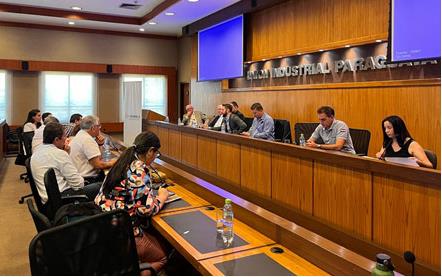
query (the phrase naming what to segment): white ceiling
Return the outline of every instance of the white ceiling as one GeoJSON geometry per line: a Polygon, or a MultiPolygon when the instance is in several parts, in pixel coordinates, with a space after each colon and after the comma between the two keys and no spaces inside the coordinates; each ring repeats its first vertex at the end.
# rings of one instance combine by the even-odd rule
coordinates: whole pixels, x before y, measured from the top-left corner
{"type": "MultiPolygon", "coordinates": [[[[17,13],[5,12],[0,11],[0,21],[58,26],[73,28],[83,28],[105,30],[141,33],[138,28],[144,28],[146,34],[160,34],[165,35],[180,36],[182,27],[187,25],[222,9],[240,1],[241,0],[200,0],[197,2],[190,2],[187,0],[180,0],[149,21],[153,21],[157,23],[156,25],[151,25],[147,22],[142,25],[122,24],[88,20],[70,20],[66,18],[17,13]],[[166,16],[164,12],[174,12],[175,16],[166,16]],[[68,21],[74,21],[76,25],[68,25],[68,21]]],[[[31,6],[72,11],[71,6],[78,6],[82,8],[82,12],[97,13],[118,16],[126,16],[140,18],[147,14],[165,0],[57,0],[18,0],[6,1],[0,0],[0,3],[31,6]],[[119,8],[121,3],[133,3],[144,5],[137,10],[131,10],[119,8]]]]}

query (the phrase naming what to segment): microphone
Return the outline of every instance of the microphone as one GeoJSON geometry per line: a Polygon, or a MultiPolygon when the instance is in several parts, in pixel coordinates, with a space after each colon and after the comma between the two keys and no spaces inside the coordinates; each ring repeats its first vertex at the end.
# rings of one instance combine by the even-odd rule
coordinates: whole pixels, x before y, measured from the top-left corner
{"type": "Polygon", "coordinates": [[[412,274],[410,275],[414,276],[415,274],[415,266],[414,261],[415,263],[416,258],[413,252],[409,251],[405,251],[403,255],[406,262],[411,264],[412,266],[412,274]]]}
{"type": "Polygon", "coordinates": [[[380,158],[378,159],[382,160],[385,160],[386,151],[388,147],[390,147],[393,142],[393,139],[391,139],[387,144],[384,149],[383,153],[382,153],[380,158]]]}

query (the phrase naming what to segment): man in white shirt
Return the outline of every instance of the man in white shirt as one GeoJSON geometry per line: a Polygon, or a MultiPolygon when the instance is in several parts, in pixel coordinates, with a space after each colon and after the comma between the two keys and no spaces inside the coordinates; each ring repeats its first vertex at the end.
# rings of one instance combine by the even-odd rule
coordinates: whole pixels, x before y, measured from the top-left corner
{"type": "Polygon", "coordinates": [[[48,123],[45,127],[43,134],[43,144],[36,149],[36,151],[32,156],[30,162],[32,174],[39,194],[43,204],[47,202],[48,198],[44,183],[44,176],[48,169],[54,168],[60,192],[64,195],[76,193],[74,192],[80,190],[86,194],[90,200],[93,200],[100,188],[99,184],[94,184],[84,187],[84,181],[73,164],[67,152],[63,150],[66,138],[62,125],[58,123],[48,123]]]}
{"type": "Polygon", "coordinates": [[[82,118],[80,125],[80,130],[72,140],[70,144],[70,156],[74,164],[81,176],[91,183],[104,179],[104,174],[99,174],[102,170],[110,168],[115,164],[116,160],[104,161],[101,157],[101,153],[98,145],[94,138],[98,136],[101,128],[101,125],[98,117],[90,115],[82,118]]]}
{"type": "Polygon", "coordinates": [[[53,123],[59,123],[59,120],[55,117],[51,115],[48,115],[44,120],[44,122],[42,126],[41,126],[35,131],[34,136],[32,142],[32,152],[33,154],[36,150],[36,149],[38,146],[43,144],[43,132],[46,124],[53,123]]]}

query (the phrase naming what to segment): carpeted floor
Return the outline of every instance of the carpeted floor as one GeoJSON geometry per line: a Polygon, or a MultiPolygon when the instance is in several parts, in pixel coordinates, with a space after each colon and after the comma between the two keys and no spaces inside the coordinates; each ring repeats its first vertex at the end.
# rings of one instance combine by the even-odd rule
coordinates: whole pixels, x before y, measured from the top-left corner
{"type": "Polygon", "coordinates": [[[15,158],[8,158],[2,165],[0,169],[0,261],[0,275],[30,275],[29,261],[28,256],[28,247],[31,240],[37,233],[33,222],[27,208],[26,203],[22,204],[17,204],[20,196],[31,193],[29,185],[18,178],[20,174],[26,172],[25,168],[14,164],[15,158]]]}

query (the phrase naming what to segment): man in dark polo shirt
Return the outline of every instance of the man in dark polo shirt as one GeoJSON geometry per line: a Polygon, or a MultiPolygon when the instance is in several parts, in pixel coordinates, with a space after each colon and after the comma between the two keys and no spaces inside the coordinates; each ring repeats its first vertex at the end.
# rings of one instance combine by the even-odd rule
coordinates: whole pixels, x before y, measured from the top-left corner
{"type": "Polygon", "coordinates": [[[348,126],[342,121],[335,119],[334,116],[335,114],[334,109],[328,106],[322,106],[317,110],[318,118],[320,123],[315,130],[312,135],[308,140],[306,145],[310,147],[323,149],[330,150],[335,150],[355,154],[355,152],[349,130],[348,126]],[[316,144],[317,138],[321,138],[324,142],[324,144],[316,144]]]}

